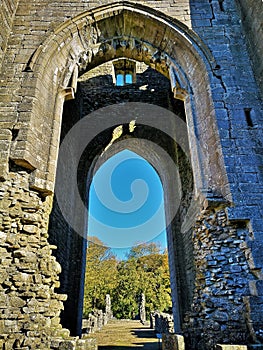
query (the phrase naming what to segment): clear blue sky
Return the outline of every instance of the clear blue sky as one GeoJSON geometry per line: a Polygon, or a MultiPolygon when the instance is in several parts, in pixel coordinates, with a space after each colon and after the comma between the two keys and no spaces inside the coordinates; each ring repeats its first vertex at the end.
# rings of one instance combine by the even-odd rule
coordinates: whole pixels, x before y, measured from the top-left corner
{"type": "Polygon", "coordinates": [[[119,259],[124,258],[130,247],[138,243],[154,241],[160,243],[162,248],[166,248],[167,244],[166,239],[163,188],[159,177],[155,170],[148,162],[138,155],[128,150],[125,150],[108,159],[99,169],[95,175],[90,188],[89,201],[88,236],[96,236],[108,246],[111,247],[119,259]]]}

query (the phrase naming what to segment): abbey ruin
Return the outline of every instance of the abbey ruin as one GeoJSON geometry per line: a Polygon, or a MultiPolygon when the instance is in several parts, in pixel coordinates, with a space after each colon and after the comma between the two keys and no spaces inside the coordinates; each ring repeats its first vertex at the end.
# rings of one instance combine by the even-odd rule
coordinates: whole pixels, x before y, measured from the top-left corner
{"type": "Polygon", "coordinates": [[[233,344],[246,345],[251,349],[263,349],[263,134],[262,130],[263,66],[263,4],[261,0],[135,0],[114,2],[107,0],[2,0],[0,4],[0,180],[0,350],[85,349],[85,341],[81,339],[83,288],[85,270],[87,195],[92,178],[99,165],[123,149],[129,149],[146,159],[156,170],[162,182],[164,191],[175,332],[185,337],[186,349],[214,350],[217,344],[233,344]],[[114,129],[122,125],[122,133],[110,144],[114,129]]]}

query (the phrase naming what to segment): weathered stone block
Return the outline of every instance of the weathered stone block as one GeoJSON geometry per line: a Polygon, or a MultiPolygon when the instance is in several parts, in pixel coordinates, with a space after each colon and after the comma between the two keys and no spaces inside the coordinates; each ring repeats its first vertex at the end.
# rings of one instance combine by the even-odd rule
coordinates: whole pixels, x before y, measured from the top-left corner
{"type": "Polygon", "coordinates": [[[64,340],[66,341],[61,341],[60,346],[59,344],[58,350],[74,350],[76,349],[76,345],[75,341],[71,340],[64,340]]]}
{"type": "Polygon", "coordinates": [[[98,349],[97,340],[94,338],[89,338],[85,339],[81,339],[77,340],[76,350],[96,350],[98,349]]]}
{"type": "Polygon", "coordinates": [[[23,231],[28,232],[26,233],[32,234],[36,233],[38,229],[37,226],[33,225],[24,225],[23,227],[23,231]]]}
{"type": "Polygon", "coordinates": [[[174,334],[163,334],[162,337],[162,350],[184,350],[185,348],[184,337],[180,335],[174,334]]]}
{"type": "Polygon", "coordinates": [[[10,297],[9,300],[11,306],[14,307],[23,307],[26,303],[27,302],[23,299],[17,296],[14,296],[14,295],[10,297]]]}

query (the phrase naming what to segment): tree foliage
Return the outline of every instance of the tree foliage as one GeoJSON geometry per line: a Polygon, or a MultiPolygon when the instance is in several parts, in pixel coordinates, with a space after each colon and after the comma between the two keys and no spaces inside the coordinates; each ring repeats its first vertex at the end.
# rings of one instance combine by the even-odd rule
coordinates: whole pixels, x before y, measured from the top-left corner
{"type": "Polygon", "coordinates": [[[104,309],[105,305],[105,300],[106,294],[110,294],[115,287],[117,282],[117,261],[116,257],[112,254],[111,249],[107,247],[96,237],[90,237],[88,243],[86,263],[85,283],[84,302],[83,312],[85,316],[94,309],[104,309]]]}
{"type": "Polygon", "coordinates": [[[167,252],[161,252],[160,247],[154,243],[145,243],[132,247],[126,259],[118,262],[107,247],[103,247],[102,242],[96,244],[97,239],[90,244],[88,249],[85,288],[84,313],[95,307],[103,307],[106,294],[109,293],[112,299],[112,310],[115,317],[133,319],[138,313],[138,305],[141,294],[144,293],[146,300],[146,312],[148,316],[152,310],[167,311],[171,308],[171,295],[169,275],[168,258],[167,252]]]}

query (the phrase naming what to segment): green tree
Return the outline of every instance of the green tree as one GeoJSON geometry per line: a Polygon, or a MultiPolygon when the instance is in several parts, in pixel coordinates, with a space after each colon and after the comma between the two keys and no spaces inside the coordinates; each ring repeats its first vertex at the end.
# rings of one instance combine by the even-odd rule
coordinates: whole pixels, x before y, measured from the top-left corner
{"type": "Polygon", "coordinates": [[[133,318],[138,312],[138,304],[141,293],[145,293],[146,303],[146,312],[149,317],[149,312],[157,309],[160,311],[168,311],[171,307],[171,295],[169,274],[168,259],[167,251],[163,252],[160,251],[160,247],[154,243],[144,243],[131,248],[126,261],[123,261],[118,264],[117,284],[112,296],[113,297],[112,302],[113,314],[118,318],[133,318]]]}
{"type": "Polygon", "coordinates": [[[112,308],[113,314],[116,318],[133,319],[137,311],[138,307],[137,298],[139,291],[139,277],[137,272],[136,267],[135,261],[131,260],[119,262],[118,267],[118,275],[117,284],[112,296],[112,308]]]}
{"type": "Polygon", "coordinates": [[[105,300],[106,294],[112,294],[112,290],[114,290],[116,286],[117,278],[117,261],[116,257],[112,253],[109,247],[105,246],[97,237],[89,237],[87,252],[86,263],[85,284],[83,313],[85,317],[94,309],[104,309],[105,305],[105,300]]]}
{"type": "Polygon", "coordinates": [[[141,257],[146,256],[153,254],[159,254],[161,253],[161,249],[159,244],[152,242],[148,242],[150,243],[142,243],[132,247],[127,255],[128,259],[132,258],[136,258],[137,259],[141,257]]]}

